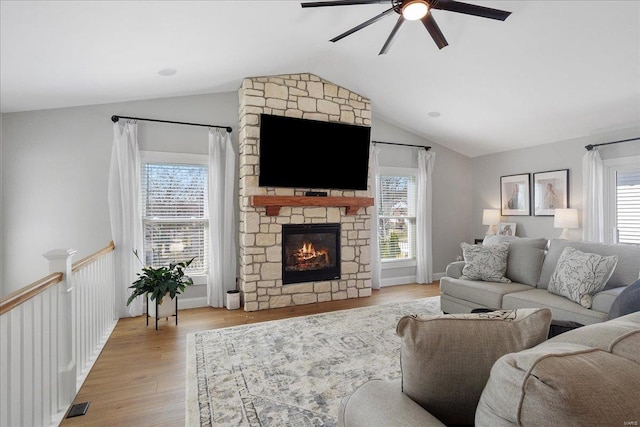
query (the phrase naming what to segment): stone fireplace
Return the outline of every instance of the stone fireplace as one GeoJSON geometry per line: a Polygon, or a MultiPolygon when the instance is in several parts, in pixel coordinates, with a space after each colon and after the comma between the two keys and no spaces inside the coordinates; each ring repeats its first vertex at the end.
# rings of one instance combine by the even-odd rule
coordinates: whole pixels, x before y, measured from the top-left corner
{"type": "Polygon", "coordinates": [[[372,200],[368,191],[323,190],[328,192],[328,197],[304,197],[305,189],[258,187],[259,157],[260,113],[367,126],[371,126],[371,101],[357,94],[311,74],[294,74],[273,76],[245,78],[239,91],[240,116],[239,139],[239,185],[240,209],[239,236],[240,268],[238,285],[241,292],[245,311],[252,311],[351,298],[371,296],[370,244],[372,200]],[[287,256],[300,257],[301,263],[287,266],[287,256]],[[321,236],[330,226],[334,237],[321,236]],[[311,241],[298,241],[305,232],[311,241]],[[332,249],[326,247],[332,238],[336,241],[332,249]],[[325,268],[324,261],[338,264],[325,268]],[[301,242],[304,247],[292,248],[301,242]],[[287,239],[292,239],[288,250],[287,239]],[[311,232],[313,224],[319,226],[311,232]]]}

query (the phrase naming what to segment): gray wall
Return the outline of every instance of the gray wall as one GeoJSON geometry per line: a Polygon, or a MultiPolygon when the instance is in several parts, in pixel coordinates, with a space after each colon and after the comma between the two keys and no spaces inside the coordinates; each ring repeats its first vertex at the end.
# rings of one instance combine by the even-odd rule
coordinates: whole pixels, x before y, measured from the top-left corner
{"type": "MultiPolygon", "coordinates": [[[[238,97],[236,92],[225,93],[6,114],[2,114],[2,175],[2,279],[0,295],[5,295],[48,274],[47,262],[41,255],[52,248],[72,248],[77,250],[74,261],[105,247],[111,239],[107,199],[108,175],[113,135],[111,118],[113,114],[215,124],[234,127],[232,139],[237,146],[238,97]]],[[[469,238],[471,219],[471,163],[468,158],[418,137],[374,116],[372,128],[373,139],[432,146],[437,155],[434,171],[434,271],[443,272],[447,263],[455,258],[459,242],[469,238]]],[[[138,123],[140,149],[145,150],[207,154],[207,128],[143,122],[138,123]]],[[[415,152],[409,148],[384,148],[384,158],[393,166],[416,166],[415,152]]],[[[207,295],[204,287],[193,287],[185,295],[188,299],[207,295]]],[[[412,272],[400,271],[389,273],[404,276],[412,272]]]]}
{"type": "MultiPolygon", "coordinates": [[[[215,124],[233,127],[237,132],[238,120],[238,98],[235,92],[221,94],[183,97],[50,110],[2,114],[2,217],[3,247],[2,296],[22,287],[48,274],[48,265],[42,254],[53,248],[72,248],[77,250],[74,261],[91,254],[107,245],[111,239],[107,199],[108,176],[113,136],[113,124],[110,119],[113,114],[215,124]]],[[[207,154],[207,128],[140,122],[138,126],[140,149],[145,150],[207,154]]],[[[204,291],[193,289],[187,297],[204,291]]],[[[235,131],[232,137],[237,145],[235,131]]]]}
{"type": "MultiPolygon", "coordinates": [[[[444,273],[447,264],[455,260],[460,248],[460,242],[469,240],[471,233],[471,214],[472,210],[471,195],[471,160],[467,157],[395,126],[378,117],[373,113],[372,140],[379,141],[429,146],[436,155],[432,177],[433,205],[433,273],[444,273]]],[[[380,144],[381,153],[380,158],[380,166],[409,167],[417,167],[417,149],[396,147],[380,144]]],[[[383,270],[381,279],[383,283],[397,277],[415,277],[415,267],[383,270]]]]}
{"type": "MultiPolygon", "coordinates": [[[[640,127],[605,132],[584,137],[527,148],[478,157],[472,159],[473,180],[472,189],[472,238],[482,238],[488,227],[481,224],[482,210],[486,208],[500,209],[499,181],[501,176],[525,173],[530,173],[562,169],[569,169],[570,208],[578,208],[581,226],[582,206],[582,159],[586,151],[584,147],[589,144],[595,144],[632,138],[640,136],[640,127]]],[[[510,216],[502,217],[502,222],[513,222],[517,224],[516,232],[517,236],[554,238],[558,237],[562,230],[553,228],[553,217],[533,216],[533,211],[531,216],[510,216]]],[[[634,155],[640,155],[640,141],[636,141],[600,147],[599,152],[603,159],[634,155]]],[[[581,240],[582,229],[570,230],[570,239],[581,240]]]]}

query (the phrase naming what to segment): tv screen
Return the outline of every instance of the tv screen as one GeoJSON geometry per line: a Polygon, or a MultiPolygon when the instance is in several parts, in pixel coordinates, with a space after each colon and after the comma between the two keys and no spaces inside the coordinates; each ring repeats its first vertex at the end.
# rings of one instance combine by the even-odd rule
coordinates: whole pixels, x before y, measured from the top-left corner
{"type": "Polygon", "coordinates": [[[370,127],[262,114],[260,119],[259,164],[259,187],[281,187],[314,189],[367,190],[370,135],[370,127]]]}

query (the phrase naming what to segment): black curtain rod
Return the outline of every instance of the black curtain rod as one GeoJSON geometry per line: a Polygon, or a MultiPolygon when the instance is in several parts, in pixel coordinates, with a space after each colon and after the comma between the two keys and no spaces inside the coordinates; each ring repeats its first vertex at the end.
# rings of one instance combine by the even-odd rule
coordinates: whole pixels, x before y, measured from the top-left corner
{"type": "Polygon", "coordinates": [[[640,138],[632,138],[630,139],[622,140],[604,143],[596,144],[590,144],[586,146],[585,147],[586,150],[591,151],[596,147],[598,146],[602,146],[607,145],[620,143],[632,141],[640,140],[640,138]]]}
{"type": "Polygon", "coordinates": [[[428,151],[429,150],[432,148],[429,146],[425,146],[409,144],[397,143],[386,142],[378,141],[371,141],[375,144],[382,144],[399,146],[403,146],[419,148],[423,148],[428,151]]]}
{"type": "Polygon", "coordinates": [[[211,128],[217,128],[226,129],[227,132],[232,132],[232,128],[227,126],[223,126],[207,124],[202,124],[185,122],[181,122],[164,120],[144,118],[113,115],[110,119],[115,123],[119,121],[119,119],[125,119],[146,121],[164,123],[185,125],[206,127],[211,128]]]}

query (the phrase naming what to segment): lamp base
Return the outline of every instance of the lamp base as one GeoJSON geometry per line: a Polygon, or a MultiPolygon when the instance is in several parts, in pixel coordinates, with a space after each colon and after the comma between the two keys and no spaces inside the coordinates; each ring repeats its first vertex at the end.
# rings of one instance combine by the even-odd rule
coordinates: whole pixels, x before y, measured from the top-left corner
{"type": "Polygon", "coordinates": [[[563,230],[561,234],[558,238],[558,239],[569,240],[569,229],[567,228],[563,228],[563,230]]]}
{"type": "Polygon", "coordinates": [[[497,226],[495,225],[490,225],[485,235],[490,236],[488,235],[493,235],[497,234],[497,226]]]}

